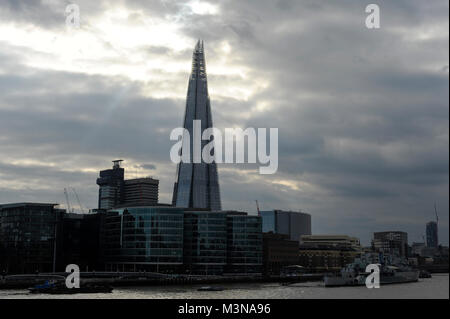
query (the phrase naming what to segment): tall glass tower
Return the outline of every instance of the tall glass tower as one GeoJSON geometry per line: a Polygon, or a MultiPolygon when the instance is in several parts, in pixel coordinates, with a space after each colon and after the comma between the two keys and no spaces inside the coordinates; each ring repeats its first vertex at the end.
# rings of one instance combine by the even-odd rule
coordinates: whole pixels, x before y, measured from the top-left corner
{"type": "MultiPolygon", "coordinates": [[[[216,162],[205,163],[202,158],[200,163],[193,163],[193,120],[201,120],[201,132],[208,128],[213,128],[209,94],[208,92],[204,50],[203,41],[199,40],[193,52],[192,67],[192,71],[189,80],[185,113],[184,120],[184,127],[190,134],[190,163],[180,162],[177,168],[177,179],[174,188],[172,204],[178,207],[197,208],[204,208],[212,210],[221,210],[221,203],[216,162]]],[[[201,145],[202,148],[211,141],[202,140],[201,145]]]]}

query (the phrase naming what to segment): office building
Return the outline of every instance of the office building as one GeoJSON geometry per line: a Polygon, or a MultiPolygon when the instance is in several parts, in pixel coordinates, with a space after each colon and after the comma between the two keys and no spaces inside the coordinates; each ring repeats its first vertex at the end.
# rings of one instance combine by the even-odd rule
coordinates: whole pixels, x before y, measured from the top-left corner
{"type": "Polygon", "coordinates": [[[427,247],[432,248],[438,248],[438,226],[436,222],[432,221],[426,224],[426,239],[427,247]]]}
{"type": "Polygon", "coordinates": [[[345,235],[302,235],[300,239],[300,244],[303,245],[331,246],[341,248],[348,248],[361,251],[362,250],[359,238],[345,235]]]}
{"type": "Polygon", "coordinates": [[[242,212],[229,211],[227,214],[227,262],[226,273],[239,274],[246,274],[250,273],[261,274],[263,261],[262,250],[262,222],[260,216],[252,216],[242,212]]]}
{"type": "MultiPolygon", "coordinates": [[[[212,116],[209,96],[208,91],[206,69],[203,42],[199,41],[196,46],[193,54],[192,71],[189,81],[184,122],[184,128],[190,133],[189,163],[184,162],[180,162],[177,168],[177,179],[174,185],[173,199],[172,202],[174,206],[188,208],[205,208],[211,210],[221,210],[221,202],[216,162],[208,163],[204,162],[202,158],[198,159],[198,163],[194,163],[193,152],[194,139],[193,124],[193,120],[201,120],[201,134],[205,129],[213,127],[212,116]]],[[[202,151],[206,144],[211,142],[207,140],[201,140],[201,147],[202,151]]]]}
{"type": "Polygon", "coordinates": [[[143,271],[181,273],[183,264],[183,243],[184,213],[183,209],[169,206],[156,206],[152,207],[129,207],[110,210],[106,214],[102,235],[103,251],[105,262],[106,271],[143,271]]]}
{"type": "Polygon", "coordinates": [[[299,249],[299,264],[311,272],[317,272],[338,271],[347,264],[351,263],[363,252],[358,238],[344,235],[303,235],[301,237],[299,249]]]}
{"type": "Polygon", "coordinates": [[[221,275],[224,271],[227,261],[227,221],[225,212],[197,211],[186,210],[184,214],[184,262],[186,273],[192,274],[213,275],[221,275]]]}
{"type": "Polygon", "coordinates": [[[297,265],[299,260],[299,246],[297,241],[290,240],[288,235],[268,233],[263,233],[263,273],[266,275],[279,275],[284,267],[297,265]]]}
{"type": "Polygon", "coordinates": [[[124,200],[124,169],[120,167],[121,160],[114,160],[113,163],[113,167],[114,168],[100,171],[100,177],[96,179],[99,186],[99,191],[98,208],[106,210],[119,206],[124,200]]]}
{"type": "Polygon", "coordinates": [[[154,206],[158,204],[159,186],[159,180],[148,177],[124,180],[124,176],[125,172],[124,168],[120,167],[122,160],[115,160],[112,169],[109,169],[100,171],[100,176],[97,180],[97,184],[99,185],[99,193],[98,208],[105,211],[114,208],[132,206],[154,206]]]}
{"type": "Polygon", "coordinates": [[[262,218],[262,229],[265,234],[271,232],[277,234],[281,234],[288,235],[290,239],[299,242],[302,235],[311,235],[311,215],[303,212],[299,212],[276,210],[270,211],[261,211],[260,215],[262,218]]]}
{"type": "Polygon", "coordinates": [[[138,178],[136,179],[129,179],[124,181],[124,197],[123,206],[154,206],[158,204],[158,198],[159,180],[151,178],[138,178]]]}
{"type": "Polygon", "coordinates": [[[43,272],[50,272],[56,269],[57,257],[62,249],[62,245],[57,245],[58,239],[61,238],[61,222],[64,211],[57,208],[57,204],[49,203],[12,203],[10,204],[0,205],[0,271],[12,274],[17,274],[43,272]]]}
{"type": "Polygon", "coordinates": [[[408,257],[407,253],[408,251],[408,236],[406,232],[396,231],[387,231],[385,232],[375,232],[372,243],[373,250],[379,252],[392,255],[393,256],[408,257]]]}
{"type": "Polygon", "coordinates": [[[61,242],[62,248],[57,258],[57,271],[63,271],[68,264],[75,264],[79,266],[81,271],[100,271],[104,270],[104,265],[101,247],[101,230],[105,215],[102,213],[80,214],[67,213],[63,215],[61,229],[61,242]]]}

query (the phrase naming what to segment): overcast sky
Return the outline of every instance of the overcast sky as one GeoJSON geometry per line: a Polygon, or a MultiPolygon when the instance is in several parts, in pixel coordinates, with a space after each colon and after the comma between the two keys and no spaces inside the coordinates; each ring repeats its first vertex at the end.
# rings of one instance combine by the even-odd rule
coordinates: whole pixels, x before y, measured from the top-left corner
{"type": "MultiPolygon", "coordinates": [[[[170,203],[176,167],[170,160],[170,131],[182,124],[192,51],[198,38],[204,39],[209,86],[214,125],[221,129],[228,127],[279,127],[279,169],[275,175],[260,175],[256,166],[219,165],[219,175],[223,208],[256,212],[254,200],[258,198],[261,209],[301,209],[311,214],[314,234],[346,234],[360,237],[368,245],[374,231],[400,230],[409,232],[409,242],[422,241],[426,222],[435,219],[433,206],[435,201],[439,212],[440,240],[448,245],[449,177],[449,33],[448,0],[355,1],[291,0],[159,1],[141,0],[105,1],[75,0],[81,11],[81,29],[66,28],[65,8],[70,2],[61,0],[0,0],[0,203],[29,201],[65,203],[63,188],[76,188],[84,207],[96,208],[98,192],[96,180],[99,170],[110,168],[112,159],[123,158],[127,178],[150,176],[160,179],[160,201],[170,203]],[[365,7],[372,2],[379,4],[381,11],[381,29],[367,29],[365,7]]],[[[72,204],[76,206],[75,197],[70,193],[72,204]]]]}

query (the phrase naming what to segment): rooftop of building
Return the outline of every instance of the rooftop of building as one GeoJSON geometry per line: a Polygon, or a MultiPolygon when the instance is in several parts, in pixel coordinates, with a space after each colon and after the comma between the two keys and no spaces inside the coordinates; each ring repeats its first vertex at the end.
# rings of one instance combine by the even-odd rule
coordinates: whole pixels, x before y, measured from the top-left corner
{"type": "Polygon", "coordinates": [[[52,207],[59,206],[59,204],[57,203],[46,203],[28,202],[17,202],[19,203],[14,203],[0,204],[0,209],[3,208],[25,207],[28,206],[37,206],[46,207],[50,206],[52,207]]]}

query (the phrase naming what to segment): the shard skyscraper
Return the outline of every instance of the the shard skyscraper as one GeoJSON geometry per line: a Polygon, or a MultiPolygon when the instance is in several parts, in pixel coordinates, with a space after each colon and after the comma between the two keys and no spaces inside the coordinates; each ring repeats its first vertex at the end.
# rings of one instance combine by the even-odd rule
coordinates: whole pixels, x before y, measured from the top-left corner
{"type": "MultiPolygon", "coordinates": [[[[213,128],[210,100],[208,90],[203,41],[199,40],[193,52],[192,67],[192,72],[189,79],[185,114],[184,119],[184,127],[190,134],[190,163],[179,162],[177,169],[177,179],[174,188],[172,204],[178,207],[195,208],[204,208],[212,210],[221,210],[221,202],[216,162],[206,163],[202,159],[200,163],[193,163],[192,159],[193,143],[193,120],[201,120],[201,133],[207,128],[213,128]]],[[[210,141],[202,140],[201,145],[202,149],[210,141]]]]}

